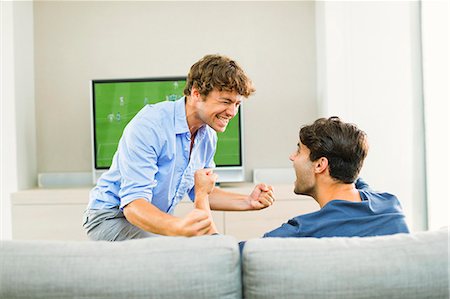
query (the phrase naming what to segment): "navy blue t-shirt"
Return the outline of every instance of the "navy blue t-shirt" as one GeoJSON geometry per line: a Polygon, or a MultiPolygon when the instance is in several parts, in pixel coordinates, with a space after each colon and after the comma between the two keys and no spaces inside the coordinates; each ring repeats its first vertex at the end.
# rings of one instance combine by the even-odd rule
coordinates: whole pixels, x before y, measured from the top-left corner
{"type": "Polygon", "coordinates": [[[318,211],[311,213],[298,216],[291,219],[278,228],[266,233],[263,237],[313,237],[317,238],[326,237],[349,237],[356,236],[363,237],[370,236],[387,235],[399,233],[410,233],[399,201],[396,196],[388,193],[379,193],[371,190],[367,184],[362,179],[358,179],[356,183],[356,187],[359,191],[362,201],[360,202],[351,202],[337,199],[329,202],[322,208],[318,211]]]}

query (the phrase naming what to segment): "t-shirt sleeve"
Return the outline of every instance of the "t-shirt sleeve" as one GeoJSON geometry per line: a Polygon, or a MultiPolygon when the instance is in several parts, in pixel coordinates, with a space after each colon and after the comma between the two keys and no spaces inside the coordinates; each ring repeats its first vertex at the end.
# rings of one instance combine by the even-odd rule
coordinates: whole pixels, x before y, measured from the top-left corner
{"type": "Polygon", "coordinates": [[[158,183],[155,176],[158,171],[158,154],[161,150],[161,142],[157,132],[159,130],[154,126],[144,125],[138,121],[127,126],[119,143],[118,150],[116,154],[119,155],[117,161],[121,176],[119,196],[121,201],[120,206],[121,211],[127,204],[133,201],[142,198],[150,202],[152,201],[153,189],[158,183]]]}
{"type": "Polygon", "coordinates": [[[299,233],[300,225],[298,219],[294,218],[290,220],[286,223],[284,223],[279,227],[273,230],[268,232],[263,235],[263,238],[274,237],[300,237],[299,233]]]}

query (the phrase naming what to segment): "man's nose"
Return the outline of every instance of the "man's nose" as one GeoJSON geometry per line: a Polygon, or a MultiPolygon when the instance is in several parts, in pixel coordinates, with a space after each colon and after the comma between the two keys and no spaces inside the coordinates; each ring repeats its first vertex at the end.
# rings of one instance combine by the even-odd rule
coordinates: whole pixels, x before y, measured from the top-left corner
{"type": "Polygon", "coordinates": [[[293,162],[295,157],[295,153],[291,153],[289,157],[289,159],[293,162]]]}
{"type": "Polygon", "coordinates": [[[238,110],[238,106],[237,106],[233,104],[234,105],[230,105],[230,106],[227,110],[227,114],[230,116],[234,117],[237,114],[238,110]]]}

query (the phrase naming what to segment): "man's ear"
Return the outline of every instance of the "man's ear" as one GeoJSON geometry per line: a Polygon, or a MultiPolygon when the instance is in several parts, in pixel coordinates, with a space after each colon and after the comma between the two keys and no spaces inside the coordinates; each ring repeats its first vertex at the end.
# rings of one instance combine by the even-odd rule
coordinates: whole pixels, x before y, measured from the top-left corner
{"type": "Polygon", "coordinates": [[[197,101],[201,100],[201,95],[199,91],[196,87],[193,86],[191,89],[191,93],[190,96],[193,100],[197,102],[197,101]]]}
{"type": "Polygon", "coordinates": [[[328,159],[326,157],[322,157],[317,160],[316,159],[315,166],[315,173],[320,174],[318,173],[322,173],[328,169],[328,159]]]}

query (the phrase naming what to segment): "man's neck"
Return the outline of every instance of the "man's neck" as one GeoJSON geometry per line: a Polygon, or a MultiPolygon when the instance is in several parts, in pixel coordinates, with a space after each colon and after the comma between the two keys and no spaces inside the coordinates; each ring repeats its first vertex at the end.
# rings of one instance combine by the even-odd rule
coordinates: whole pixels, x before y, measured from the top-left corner
{"type": "Polygon", "coordinates": [[[319,203],[320,207],[322,208],[329,202],[333,200],[341,200],[353,202],[360,202],[361,198],[358,191],[353,183],[347,184],[336,182],[331,180],[328,182],[326,182],[319,187],[316,188],[316,192],[313,196],[315,200],[319,203]]]}
{"type": "Polygon", "coordinates": [[[189,97],[186,97],[185,101],[186,117],[187,122],[189,130],[190,130],[192,140],[193,140],[196,133],[201,126],[204,125],[198,117],[196,109],[189,97]]]}

